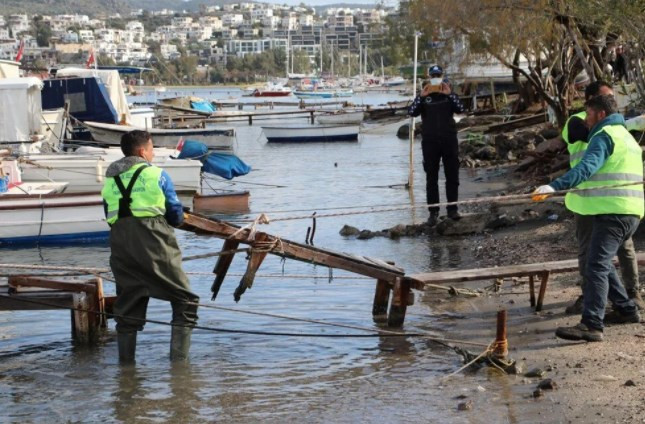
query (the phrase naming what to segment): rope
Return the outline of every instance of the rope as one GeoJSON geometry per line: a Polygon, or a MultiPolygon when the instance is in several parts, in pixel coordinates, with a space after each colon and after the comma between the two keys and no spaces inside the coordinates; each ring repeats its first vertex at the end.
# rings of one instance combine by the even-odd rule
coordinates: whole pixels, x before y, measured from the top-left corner
{"type": "MultiPolygon", "coordinates": [[[[523,194],[483,197],[475,198],[452,202],[447,202],[432,204],[422,204],[404,205],[395,207],[380,209],[364,210],[322,214],[316,214],[315,218],[323,218],[347,216],[400,211],[413,209],[426,208],[430,206],[437,207],[441,207],[478,204],[485,203],[491,203],[499,201],[518,200],[530,200],[536,193],[525,193],[523,194]]],[[[639,181],[620,184],[595,187],[564,190],[554,192],[545,196],[549,197],[560,196],[570,193],[582,192],[589,190],[597,190],[633,186],[645,184],[645,181],[639,181]]],[[[315,215],[311,214],[271,219],[272,222],[312,219],[315,215]]],[[[235,222],[252,222],[250,221],[240,220],[235,222]]]]}
{"type": "MultiPolygon", "coordinates": [[[[322,338],[348,338],[407,337],[426,338],[426,335],[422,333],[409,333],[381,332],[370,334],[341,334],[307,333],[277,332],[268,331],[246,330],[239,330],[227,328],[185,324],[180,324],[146,318],[144,319],[129,317],[118,314],[101,312],[93,310],[75,307],[69,307],[33,299],[29,299],[8,295],[0,294],[0,298],[9,299],[53,308],[100,315],[110,318],[117,318],[135,320],[142,322],[168,326],[190,328],[212,332],[235,334],[240,334],[270,336],[295,337],[322,338]]],[[[436,338],[436,340],[429,339],[427,340],[440,342],[444,339],[436,338]]],[[[466,343],[471,344],[474,342],[467,342],[466,343]]]]}
{"type": "Polygon", "coordinates": [[[488,354],[493,352],[493,348],[491,347],[496,343],[494,342],[490,343],[492,344],[486,345],[488,346],[485,350],[472,360],[467,363],[461,367],[457,370],[443,377],[442,377],[440,381],[443,381],[457,374],[466,369],[475,363],[488,354]]]}

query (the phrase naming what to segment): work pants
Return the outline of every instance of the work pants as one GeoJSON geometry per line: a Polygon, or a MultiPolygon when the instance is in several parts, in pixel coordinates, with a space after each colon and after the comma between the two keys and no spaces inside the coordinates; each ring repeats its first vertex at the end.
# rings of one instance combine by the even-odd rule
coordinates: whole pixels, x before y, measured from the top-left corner
{"type": "Polygon", "coordinates": [[[636,216],[612,214],[608,215],[597,215],[593,217],[593,225],[587,255],[584,278],[585,284],[583,292],[584,298],[584,308],[581,322],[591,328],[602,330],[606,304],[608,299],[613,303],[614,309],[623,314],[630,315],[637,312],[636,305],[628,297],[624,287],[621,283],[613,263],[613,259],[621,245],[634,234],[641,220],[636,216]]]}
{"type": "Polygon", "coordinates": [[[193,326],[197,320],[197,306],[189,303],[199,303],[199,297],[190,291],[190,283],[182,268],[181,253],[173,230],[162,216],[148,218],[129,217],[120,219],[111,227],[110,240],[111,253],[110,264],[117,283],[117,297],[114,307],[117,332],[127,333],[142,330],[145,323],[147,305],[150,297],[170,301],[172,308],[172,324],[193,326]]]}
{"type": "MultiPolygon", "coordinates": [[[[639,291],[639,280],[638,263],[635,248],[631,236],[620,246],[617,252],[617,256],[619,261],[621,274],[625,288],[628,293],[639,291]]],[[[578,243],[578,252],[579,272],[583,278],[582,283],[583,292],[585,283],[584,278],[587,252],[589,247],[593,226],[594,216],[590,215],[583,215],[575,214],[576,230],[576,235],[578,243]]]]}
{"type": "MultiPolygon", "coordinates": [[[[454,137],[444,138],[423,139],[422,146],[424,171],[426,172],[426,185],[427,203],[430,205],[440,203],[438,182],[439,176],[440,163],[443,163],[445,179],[446,198],[448,202],[456,202],[458,199],[459,175],[459,149],[456,134],[454,137]]],[[[439,213],[439,207],[429,206],[430,213],[439,213]]],[[[455,205],[446,207],[448,211],[455,211],[459,208],[455,205]]]]}

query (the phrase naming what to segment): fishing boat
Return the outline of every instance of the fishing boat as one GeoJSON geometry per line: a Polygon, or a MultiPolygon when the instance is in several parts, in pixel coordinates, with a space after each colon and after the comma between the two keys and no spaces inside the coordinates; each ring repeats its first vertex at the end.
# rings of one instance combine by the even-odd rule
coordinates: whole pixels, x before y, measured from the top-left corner
{"type": "Polygon", "coordinates": [[[349,111],[341,110],[332,113],[328,113],[315,117],[319,124],[326,125],[356,125],[362,123],[364,116],[364,111],[349,111]]]}
{"type": "MultiPolygon", "coordinates": [[[[123,157],[123,154],[119,148],[99,148],[82,146],[73,153],[55,153],[51,154],[31,153],[19,157],[22,174],[22,180],[28,182],[46,179],[52,181],[66,181],[69,183],[66,192],[75,192],[100,191],[104,183],[105,177],[105,171],[111,163],[123,157]]],[[[202,163],[198,160],[188,159],[176,159],[177,152],[173,149],[161,148],[154,148],[155,155],[152,164],[165,170],[169,175],[175,186],[177,192],[183,194],[191,194],[200,191],[202,163]]]]}
{"type": "Polygon", "coordinates": [[[340,89],[338,90],[300,90],[294,91],[294,95],[301,99],[320,98],[329,98],[350,97],[354,94],[353,90],[349,89],[340,89]]]}
{"type": "Polygon", "coordinates": [[[106,239],[109,234],[109,228],[105,220],[102,197],[99,192],[83,193],[64,193],[67,182],[23,182],[15,159],[3,159],[0,163],[1,173],[8,177],[8,190],[0,193],[0,245],[64,243],[97,241],[106,239]]]}
{"type": "Polygon", "coordinates": [[[319,126],[293,126],[271,127],[261,127],[268,141],[275,143],[284,143],[293,142],[297,143],[308,142],[327,142],[350,141],[357,141],[360,128],[358,125],[324,125],[319,126]]]}
{"type": "MultiPolygon", "coordinates": [[[[171,129],[149,128],[146,130],[151,134],[156,146],[174,148],[180,139],[189,139],[199,141],[205,144],[210,150],[225,151],[232,151],[236,137],[235,129],[231,128],[221,129],[214,128],[198,129],[171,129]]],[[[94,140],[101,144],[109,146],[120,146],[121,137],[128,132],[142,128],[125,125],[121,125],[86,121],[82,124],[88,128],[94,140]]]]}
{"type": "Polygon", "coordinates": [[[397,76],[398,77],[393,77],[385,80],[384,82],[383,80],[382,86],[387,87],[391,87],[405,85],[406,81],[403,77],[397,76]]]}
{"type": "Polygon", "coordinates": [[[239,191],[219,190],[213,193],[205,194],[196,193],[193,198],[193,210],[200,213],[235,214],[250,213],[249,202],[250,195],[249,191],[239,191]]]}
{"type": "Polygon", "coordinates": [[[250,96],[255,97],[280,97],[291,96],[292,92],[291,88],[278,84],[269,83],[264,86],[254,89],[250,96]]]}

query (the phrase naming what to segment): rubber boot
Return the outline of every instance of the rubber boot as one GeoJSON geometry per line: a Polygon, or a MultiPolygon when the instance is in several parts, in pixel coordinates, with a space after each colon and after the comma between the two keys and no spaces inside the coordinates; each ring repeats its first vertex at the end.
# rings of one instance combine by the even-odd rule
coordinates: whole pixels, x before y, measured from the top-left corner
{"type": "Polygon", "coordinates": [[[135,360],[136,343],[137,335],[136,331],[131,333],[118,333],[117,336],[119,359],[120,364],[133,364],[135,360]]]}
{"type": "Polygon", "coordinates": [[[180,326],[173,326],[171,334],[170,351],[170,360],[175,362],[186,361],[188,358],[191,340],[192,328],[180,326]]]}

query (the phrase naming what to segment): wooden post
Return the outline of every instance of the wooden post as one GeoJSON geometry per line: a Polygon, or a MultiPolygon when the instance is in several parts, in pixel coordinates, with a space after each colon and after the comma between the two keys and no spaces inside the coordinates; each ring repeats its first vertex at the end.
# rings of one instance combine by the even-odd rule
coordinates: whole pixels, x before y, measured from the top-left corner
{"type": "Polygon", "coordinates": [[[107,317],[105,314],[105,300],[102,282],[102,278],[98,277],[93,281],[96,287],[95,296],[95,305],[94,310],[101,312],[101,315],[97,315],[98,321],[98,325],[102,328],[107,328],[107,317]]]}
{"type": "MultiPolygon", "coordinates": [[[[234,253],[219,256],[213,271],[216,276],[211,288],[212,294],[212,300],[215,300],[217,296],[229,268],[234,258],[234,253]]],[[[226,239],[223,244],[222,251],[224,252],[237,249],[241,243],[235,240],[226,239]]]]}
{"type": "Polygon", "coordinates": [[[491,77],[490,81],[491,99],[491,100],[494,111],[497,112],[496,97],[494,83],[493,79],[491,77]]]}
{"type": "Polygon", "coordinates": [[[535,307],[536,301],[535,297],[534,280],[534,275],[530,275],[529,277],[530,305],[531,307],[535,307]]]}
{"type": "Polygon", "coordinates": [[[387,322],[387,312],[389,304],[391,286],[389,282],[384,280],[377,280],[373,305],[372,313],[374,322],[379,323],[387,322]]]}
{"type": "Polygon", "coordinates": [[[536,311],[541,311],[543,306],[543,302],[548,282],[550,274],[551,273],[547,271],[541,274],[541,283],[537,302],[536,311]]]}
{"type": "Polygon", "coordinates": [[[401,278],[397,278],[394,287],[393,294],[388,317],[388,326],[395,327],[400,327],[403,325],[408,304],[408,300],[410,291],[410,284],[409,280],[401,278]]]}
{"type": "Polygon", "coordinates": [[[310,119],[312,126],[315,123],[314,118],[314,114],[313,109],[310,113],[310,119]]]}
{"type": "Polygon", "coordinates": [[[252,126],[252,115],[250,115],[249,114],[248,119],[249,126],[252,126]]]}
{"type": "Polygon", "coordinates": [[[498,358],[505,358],[508,354],[507,329],[507,310],[500,310],[497,314],[497,319],[496,338],[494,350],[493,354],[498,358]]]}
{"type": "MultiPolygon", "coordinates": [[[[234,293],[234,299],[237,303],[240,300],[241,296],[247,289],[251,288],[258,269],[267,255],[269,250],[251,250],[249,259],[247,264],[247,268],[237,288],[234,293]]],[[[265,233],[257,233],[255,237],[255,242],[266,242],[270,237],[265,233]]]]}
{"type": "Polygon", "coordinates": [[[90,310],[91,306],[89,296],[87,293],[73,293],[73,305],[74,309],[82,309],[72,311],[73,317],[73,337],[79,344],[88,345],[92,341],[93,335],[91,324],[90,313],[85,311],[90,310]]]}

